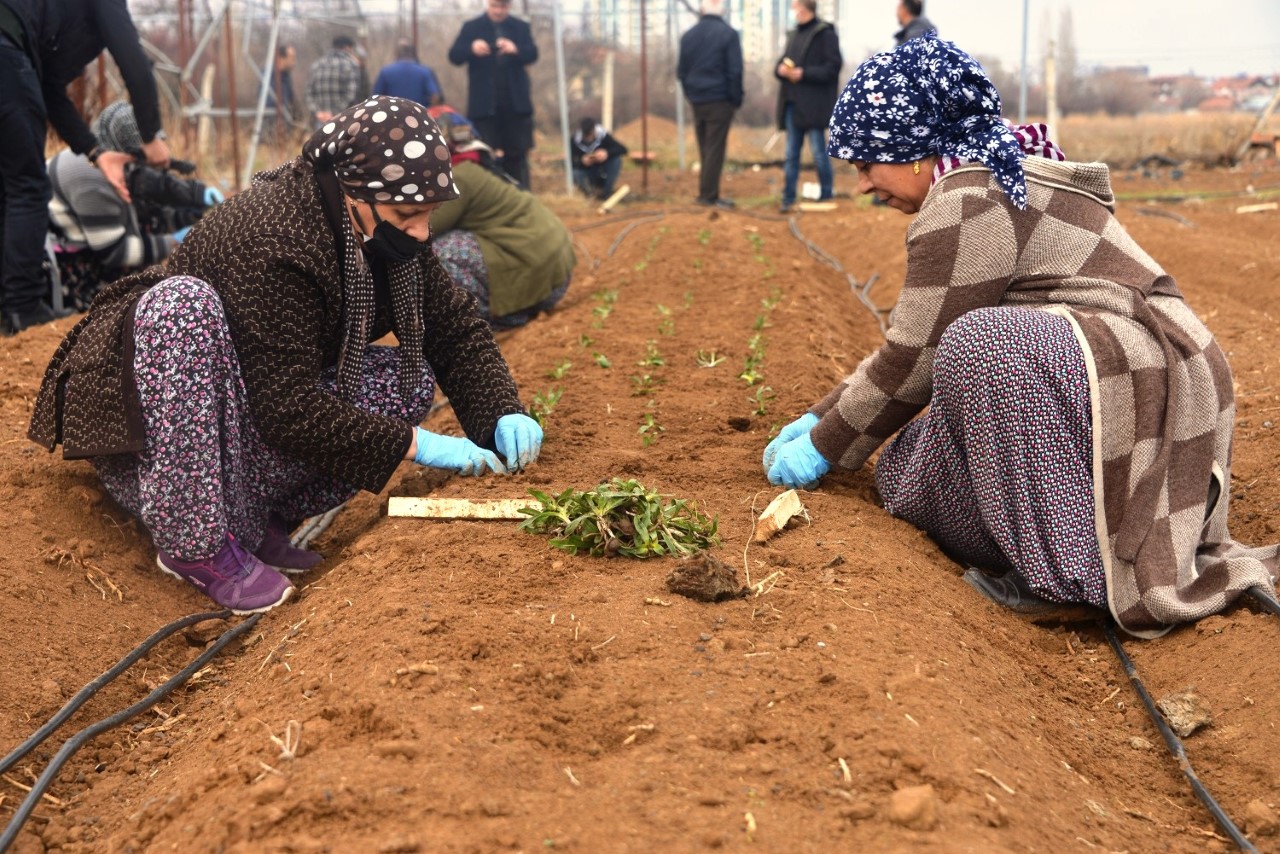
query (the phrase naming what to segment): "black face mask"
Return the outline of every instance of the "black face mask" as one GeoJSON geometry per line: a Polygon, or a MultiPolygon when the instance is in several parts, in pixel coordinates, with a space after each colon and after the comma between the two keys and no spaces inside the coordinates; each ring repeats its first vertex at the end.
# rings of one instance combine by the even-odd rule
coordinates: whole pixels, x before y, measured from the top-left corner
{"type": "MultiPolygon", "coordinates": [[[[399,228],[381,219],[372,203],[370,207],[376,224],[372,235],[365,238],[364,247],[374,256],[391,263],[400,263],[410,261],[421,253],[427,251],[429,245],[427,241],[419,241],[399,228]]],[[[363,232],[365,225],[356,208],[352,206],[353,211],[363,232]]]]}

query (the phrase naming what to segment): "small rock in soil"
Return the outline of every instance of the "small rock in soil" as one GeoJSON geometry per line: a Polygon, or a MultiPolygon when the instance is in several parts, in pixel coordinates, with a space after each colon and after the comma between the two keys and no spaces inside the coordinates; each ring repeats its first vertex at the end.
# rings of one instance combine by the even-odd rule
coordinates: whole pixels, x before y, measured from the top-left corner
{"type": "Polygon", "coordinates": [[[913,830],[928,831],[935,829],[939,821],[939,804],[934,788],[927,785],[907,787],[894,792],[890,800],[888,816],[891,821],[913,830]]]}
{"type": "Polygon", "coordinates": [[[688,558],[682,559],[666,578],[666,587],[671,592],[703,602],[719,602],[731,599],[744,598],[750,591],[739,584],[735,570],[705,551],[688,558]]]}
{"type": "Polygon", "coordinates": [[[1191,687],[1182,692],[1164,697],[1156,702],[1171,727],[1181,737],[1188,737],[1198,729],[1212,724],[1212,714],[1205,701],[1191,687]]]}
{"type": "Polygon", "coordinates": [[[1260,799],[1255,799],[1246,806],[1244,817],[1244,828],[1247,833],[1254,837],[1267,836],[1275,836],[1280,830],[1280,820],[1275,811],[1260,799]]]}
{"type": "Polygon", "coordinates": [[[1129,739],[1129,744],[1134,750],[1148,751],[1153,749],[1152,743],[1144,738],[1135,736],[1129,739]]]}

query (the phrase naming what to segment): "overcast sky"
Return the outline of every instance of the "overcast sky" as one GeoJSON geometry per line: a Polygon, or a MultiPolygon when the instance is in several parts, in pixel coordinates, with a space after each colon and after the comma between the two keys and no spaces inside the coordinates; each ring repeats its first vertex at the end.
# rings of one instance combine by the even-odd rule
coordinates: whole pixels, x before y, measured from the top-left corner
{"type": "MultiPolygon", "coordinates": [[[[1057,36],[1061,12],[1070,7],[1078,60],[1085,65],[1147,65],[1155,75],[1193,71],[1205,77],[1238,73],[1280,73],[1280,0],[1029,0],[1028,65],[1039,67],[1046,39],[1057,36]]],[[[939,34],[973,54],[996,57],[1010,71],[1020,65],[1024,0],[925,0],[925,13],[939,29],[939,34]]],[[[871,51],[892,47],[897,0],[840,0],[840,38],[847,59],[856,60],[871,51]]]]}

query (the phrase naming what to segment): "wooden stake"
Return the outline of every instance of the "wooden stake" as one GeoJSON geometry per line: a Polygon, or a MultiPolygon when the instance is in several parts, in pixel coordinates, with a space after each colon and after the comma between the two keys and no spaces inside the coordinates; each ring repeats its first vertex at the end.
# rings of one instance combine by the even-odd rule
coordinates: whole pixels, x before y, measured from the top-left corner
{"type": "Polygon", "coordinates": [[[388,515],[394,517],[410,517],[444,519],[454,518],[471,519],[492,519],[513,520],[529,518],[527,514],[520,513],[519,509],[536,506],[536,502],[529,499],[470,499],[391,497],[388,503],[388,515]]]}
{"type": "Polygon", "coordinates": [[[626,196],[630,193],[630,188],[628,184],[623,184],[605,201],[598,207],[598,213],[602,214],[607,213],[626,196]]]}

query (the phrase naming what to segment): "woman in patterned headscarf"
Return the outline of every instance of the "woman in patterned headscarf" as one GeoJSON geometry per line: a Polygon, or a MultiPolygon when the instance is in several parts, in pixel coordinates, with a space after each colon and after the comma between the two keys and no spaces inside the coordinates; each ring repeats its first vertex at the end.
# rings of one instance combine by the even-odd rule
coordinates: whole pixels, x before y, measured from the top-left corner
{"type": "Polygon", "coordinates": [[[978,63],[954,45],[931,34],[864,61],[847,83],[831,118],[829,153],[856,165],[862,192],[916,217],[907,230],[907,274],[884,345],[765,449],[764,462],[771,483],[811,487],[833,467],[858,469],[890,435],[899,434],[876,462],[876,481],[886,509],[926,530],[948,554],[973,567],[964,577],[986,597],[1019,610],[1040,610],[1071,602],[1106,608],[1126,630],[1145,637],[1219,611],[1252,586],[1273,595],[1278,547],[1249,549],[1231,539],[1226,525],[1233,404],[1231,373],[1224,354],[1181,296],[1174,282],[1132,239],[1114,217],[1114,198],[1104,164],[1068,162],[1041,126],[1010,127],[1000,117],[1000,97],[978,63]]]}
{"type": "Polygon", "coordinates": [[[29,436],[51,450],[60,442],[67,458],[90,458],[110,495],[139,517],[155,541],[160,569],[191,582],[220,604],[239,613],[267,610],[287,599],[293,587],[284,574],[313,568],[321,557],[290,546],[287,533],[298,520],[339,505],[358,490],[381,491],[402,459],[472,475],[518,469],[538,458],[542,434],[521,404],[509,371],[472,299],[453,284],[426,245],[431,212],[455,194],[448,149],[424,108],[410,101],[378,96],[349,108],[317,131],[299,157],[268,173],[199,222],[165,267],[152,267],[102,290],[89,315],[72,329],[53,358],[36,402],[29,436]],[[445,389],[468,438],[437,435],[416,426],[429,410],[437,383],[445,389]],[[372,346],[372,342],[394,331],[399,347],[372,346]]]}

